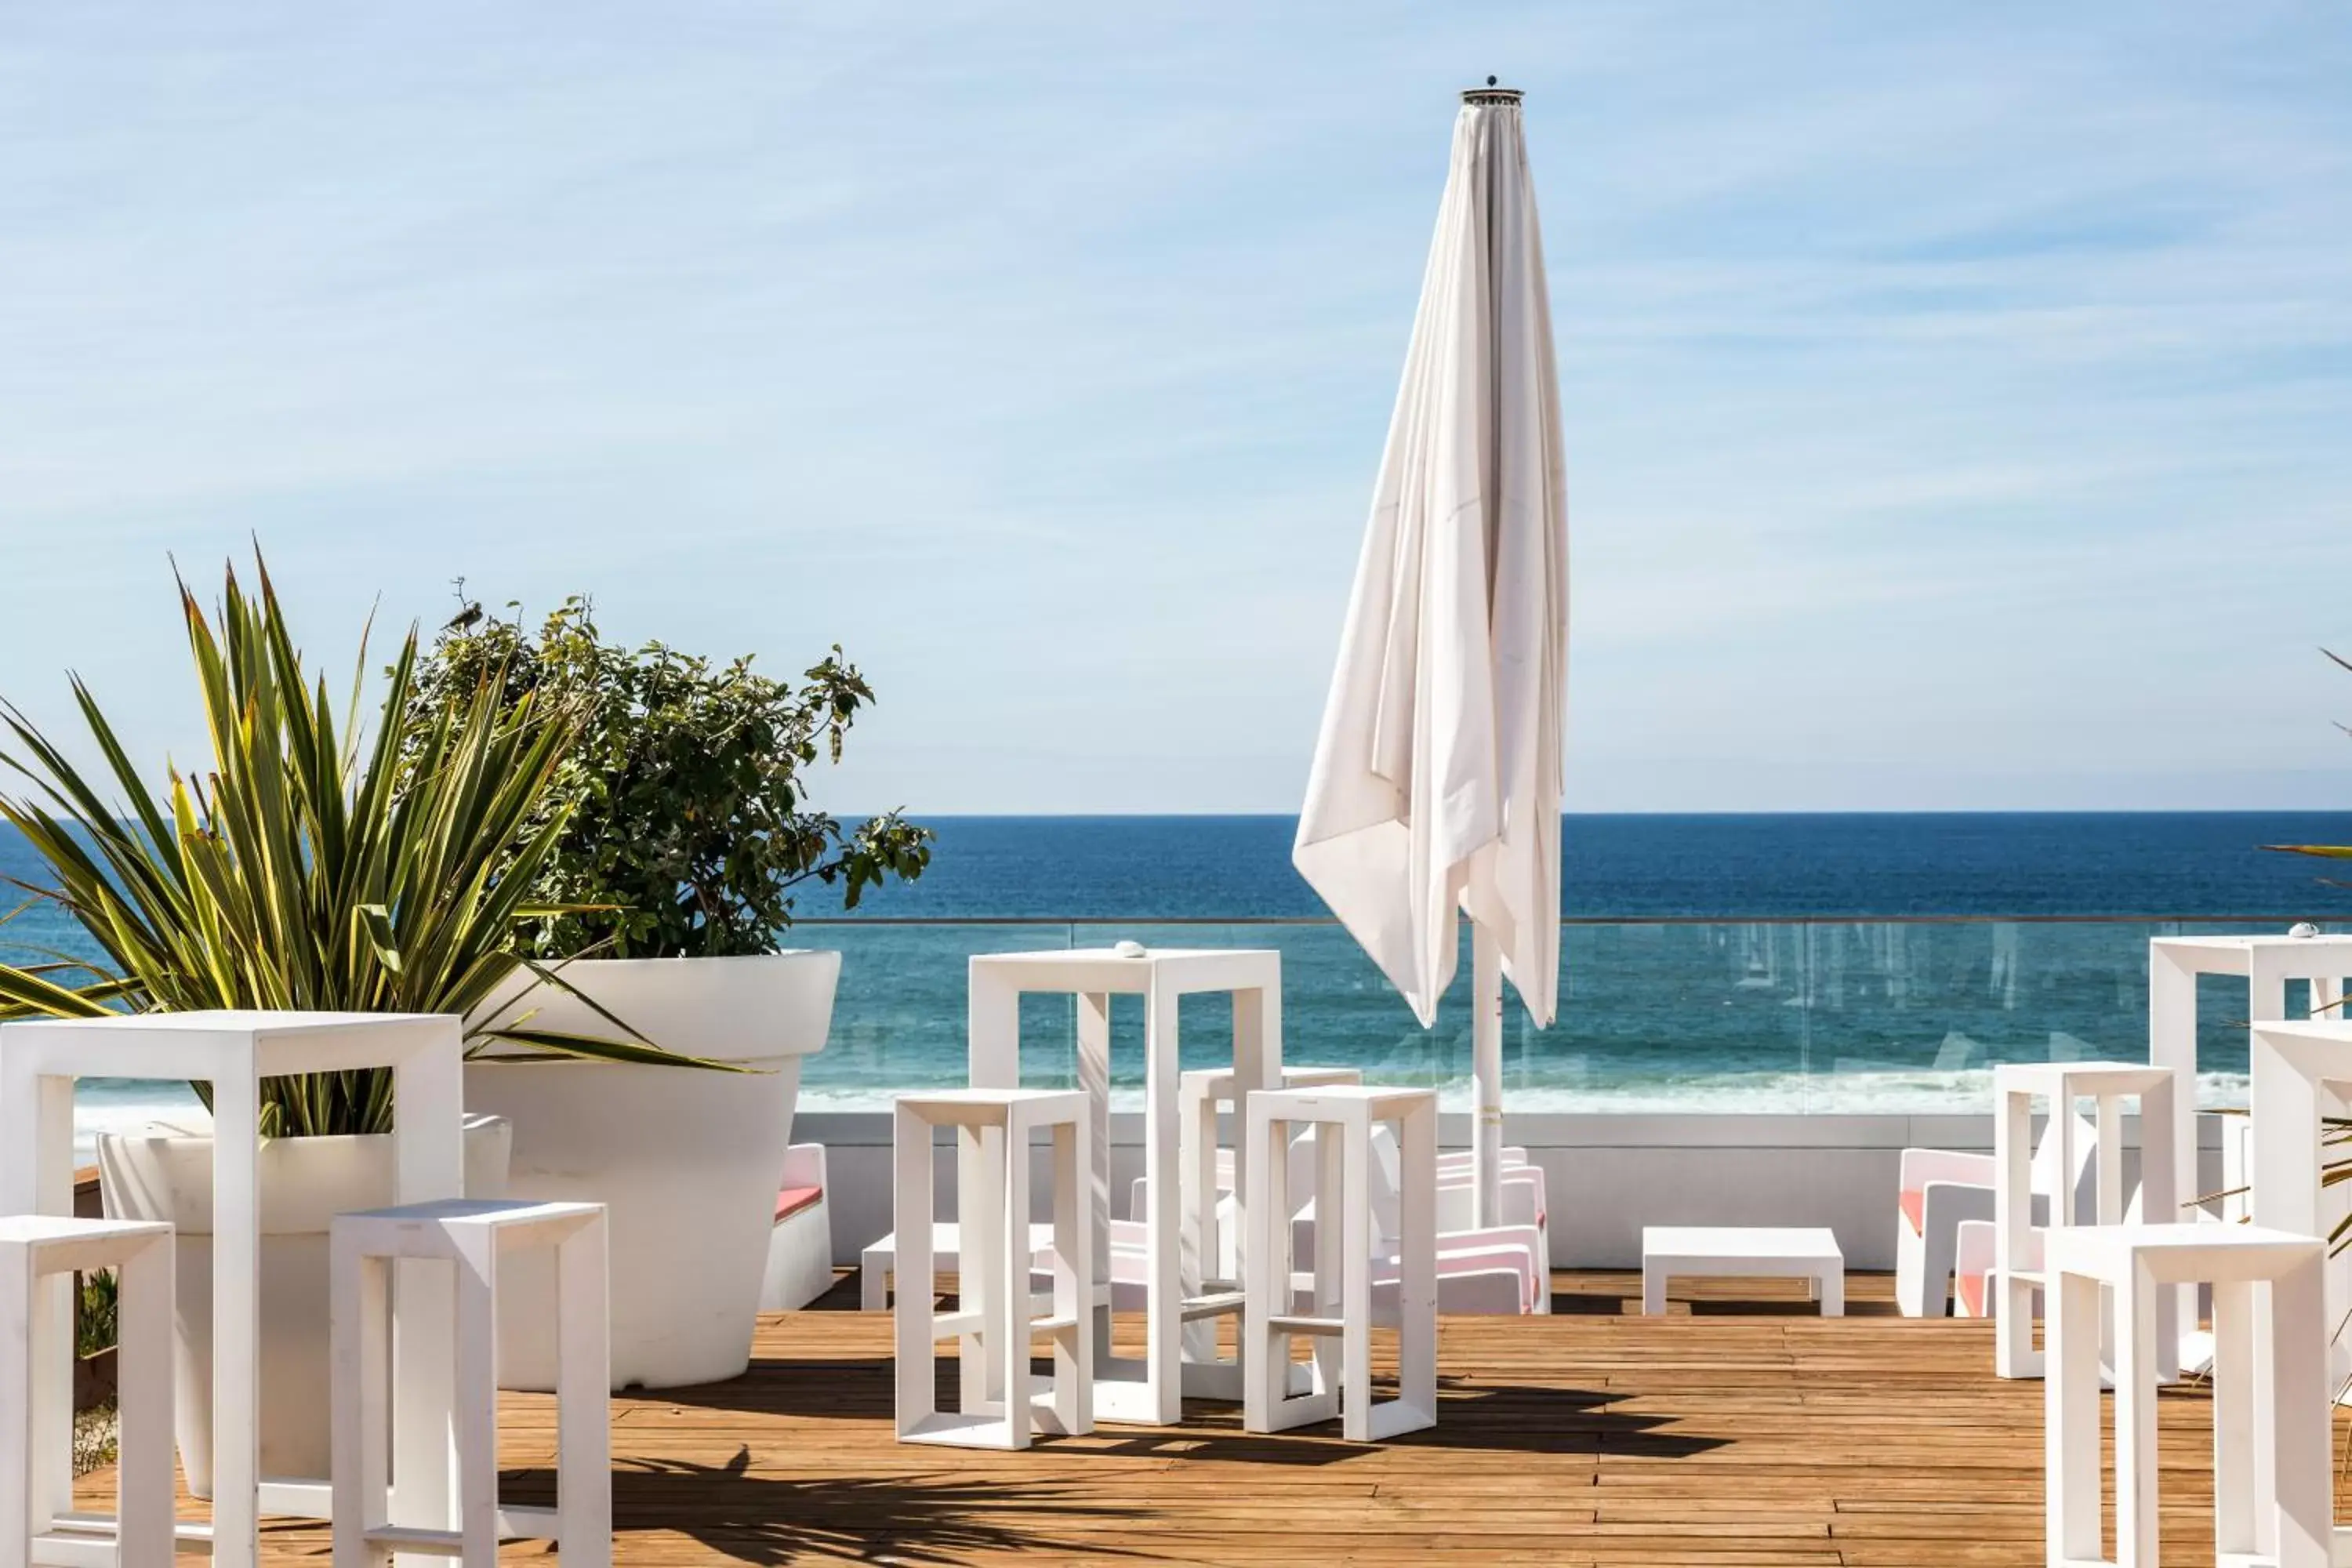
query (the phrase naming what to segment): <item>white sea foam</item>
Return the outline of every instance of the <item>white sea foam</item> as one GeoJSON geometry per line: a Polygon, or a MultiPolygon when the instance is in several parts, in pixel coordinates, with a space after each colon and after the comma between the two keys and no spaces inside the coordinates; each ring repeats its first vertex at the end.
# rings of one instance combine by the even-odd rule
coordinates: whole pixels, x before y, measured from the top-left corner
{"type": "MultiPolygon", "coordinates": [[[[1611,1082],[1506,1084],[1503,1099],[1507,1111],[1519,1114],[1630,1113],[1658,1114],[1989,1114],[1993,1107],[1991,1069],[1937,1070],[1925,1068],[1811,1074],[1782,1072],[1704,1074],[1611,1082]]],[[[871,1089],[803,1086],[798,1108],[812,1112],[881,1110],[889,1107],[890,1091],[871,1089]]],[[[2198,1103],[2202,1109],[2242,1108],[2248,1101],[2247,1079],[2242,1074],[2209,1073],[2199,1075],[2198,1103]]],[[[1471,1108],[1471,1084],[1465,1077],[1436,1084],[1443,1110],[1465,1112],[1471,1108]]],[[[1141,1089],[1119,1086],[1111,1093],[1114,1110],[1138,1112],[1144,1108],[1141,1089]]]]}
{"type": "MultiPolygon", "coordinates": [[[[1513,1114],[1986,1114],[1991,1110],[1991,1070],[1887,1069],[1812,1074],[1780,1072],[1703,1074],[1612,1082],[1506,1084],[1504,1105],[1513,1114]]],[[[74,1147],[79,1162],[91,1159],[99,1133],[136,1133],[159,1121],[178,1130],[203,1127],[208,1120],[187,1090],[127,1086],[78,1096],[74,1147]]],[[[894,1088],[803,1086],[798,1096],[798,1110],[814,1113],[887,1110],[894,1088]]],[[[2242,1108],[2248,1101],[2248,1081],[2242,1074],[2200,1073],[2197,1102],[2204,1109],[2242,1108]]],[[[1467,1112],[1472,1099],[1466,1078],[1437,1084],[1442,1110],[1467,1112]]],[[[1122,1086],[1113,1090],[1114,1110],[1141,1111],[1142,1090],[1122,1086]]]]}

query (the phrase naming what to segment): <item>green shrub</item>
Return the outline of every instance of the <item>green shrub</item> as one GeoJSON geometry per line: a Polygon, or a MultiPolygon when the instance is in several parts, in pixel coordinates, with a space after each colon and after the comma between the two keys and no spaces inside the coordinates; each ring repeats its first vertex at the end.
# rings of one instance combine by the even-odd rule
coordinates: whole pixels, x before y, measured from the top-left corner
{"type": "Polygon", "coordinates": [[[495,684],[510,711],[551,702],[578,716],[579,739],[559,761],[541,820],[562,822],[534,873],[537,901],[568,908],[536,926],[534,952],[548,958],[591,952],[620,956],[722,956],[771,952],[811,882],[825,887],[853,910],[866,889],[919,877],[930,858],[932,834],[892,812],[848,827],[806,803],[803,774],[823,755],[837,763],[856,715],[876,697],[837,646],[796,685],[756,672],[748,655],[722,666],[653,641],[633,650],[603,638],[586,599],[573,596],[530,632],[520,618],[492,619],[472,604],[436,637],[410,695],[411,732],[467,704],[474,692],[495,684]]]}

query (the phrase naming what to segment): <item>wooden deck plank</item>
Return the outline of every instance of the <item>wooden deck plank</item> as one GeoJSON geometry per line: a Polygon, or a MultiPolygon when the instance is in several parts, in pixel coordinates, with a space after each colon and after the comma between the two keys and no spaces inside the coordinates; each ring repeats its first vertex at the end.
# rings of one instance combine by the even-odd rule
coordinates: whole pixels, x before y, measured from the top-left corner
{"type": "MultiPolygon", "coordinates": [[[[826,1309],[762,1321],[750,1373],[725,1385],[616,1398],[614,1425],[616,1561],[625,1568],[838,1562],[919,1564],[1098,1563],[1276,1564],[1545,1563],[1554,1568],[2032,1565],[2042,1561],[2041,1384],[1994,1379],[1989,1325],[1894,1318],[1884,1279],[1855,1278],[1846,1320],[1821,1321],[1797,1289],[1748,1281],[1678,1285],[1675,1313],[1659,1321],[1609,1315],[1639,1294],[1631,1275],[1559,1275],[1562,1312],[1546,1320],[1447,1320],[1441,1328],[1441,1426],[1388,1446],[1351,1446],[1332,1426],[1266,1437],[1242,1433],[1234,1408],[1198,1405],[1181,1429],[1109,1428],[1017,1454],[950,1453],[892,1440],[888,1318],[826,1309]]],[[[2210,1563],[2210,1404],[2187,1389],[2159,1400],[2166,1563],[2210,1563]]],[[[544,1500],[555,1437],[550,1400],[507,1395],[501,1440],[511,1500],[544,1500]]],[[[279,1522],[266,1536],[269,1563],[321,1563],[328,1546],[320,1528],[279,1522]]],[[[543,1546],[514,1542],[503,1558],[546,1563],[543,1546]]],[[[101,1504],[111,1480],[101,1471],[84,1490],[101,1504]]]]}

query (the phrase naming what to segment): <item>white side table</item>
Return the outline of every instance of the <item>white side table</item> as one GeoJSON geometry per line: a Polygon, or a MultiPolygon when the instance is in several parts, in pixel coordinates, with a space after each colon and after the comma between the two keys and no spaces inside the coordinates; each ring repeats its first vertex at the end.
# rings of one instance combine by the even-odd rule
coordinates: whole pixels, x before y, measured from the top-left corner
{"type": "MultiPolygon", "coordinates": [[[[209,1083],[215,1125],[212,1383],[214,1496],[210,1526],[180,1526],[182,1537],[210,1541],[215,1568],[253,1568],[261,1512],[323,1519],[331,1515],[331,1488],[324,1478],[277,1479],[258,1476],[258,1197],[256,1163],[260,1082],[265,1077],[391,1068],[396,1097],[395,1196],[403,1204],[462,1196],[462,1023],[452,1016],[201,1010],[93,1019],[18,1021],[0,1026],[0,1213],[71,1214],[74,1081],[82,1076],[209,1083]]],[[[397,1352],[421,1388],[435,1391],[394,1434],[402,1522],[437,1528],[450,1521],[452,1459],[447,1393],[454,1374],[451,1301],[430,1276],[410,1272],[436,1265],[403,1265],[403,1295],[415,1298],[400,1326],[397,1352]]],[[[63,1434],[70,1413],[72,1336],[67,1285],[58,1281],[35,1300],[35,1416],[43,1434],[63,1434]]],[[[52,1435],[34,1455],[34,1493],[58,1512],[71,1509],[70,1445],[52,1435]]]]}
{"type": "Polygon", "coordinates": [[[1643,1314],[1650,1317],[1665,1315],[1667,1282],[1675,1276],[1804,1279],[1824,1318],[1843,1316],[1843,1258],[1833,1232],[1826,1227],[1645,1226],[1643,1231],[1643,1314]]]}
{"type": "MultiPolygon", "coordinates": [[[[1240,1313],[1240,1290],[1210,1291],[1206,1261],[1186,1240],[1181,1201],[1178,998],[1186,994],[1225,992],[1233,995],[1233,1075],[1240,1092],[1276,1087],[1281,1072],[1280,954],[1273,950],[1146,950],[1137,955],[1097,949],[973,956],[969,966],[969,1079],[973,1088],[1018,1088],[1020,1072],[1019,998],[1025,993],[1067,994],[1076,997],[1076,1079],[1090,1100],[1096,1149],[1102,1151],[1088,1199],[1099,1288],[1095,1300],[1097,1417],[1104,1421],[1170,1426],[1180,1420],[1183,1394],[1230,1397],[1229,1374],[1212,1363],[1186,1364],[1181,1327],[1186,1320],[1240,1313]],[[1107,1269],[1109,1265],[1109,997],[1123,993],[1145,997],[1147,1237],[1147,1342],[1142,1360],[1112,1356],[1107,1269]]],[[[1252,1179],[1246,1154],[1237,1152],[1235,1169],[1236,1222],[1246,1226],[1252,1179]]],[[[993,1161],[962,1155],[963,1191],[987,1193],[993,1161]]],[[[989,1363],[966,1345],[962,1376],[984,1376],[989,1363]]],[[[967,1385],[966,1404],[976,1405],[1000,1391],[967,1385]]]]}
{"type": "MultiPolygon", "coordinates": [[[[2171,1135],[2185,1074],[2175,1068],[2143,1063],[2006,1063],[1995,1067],[1995,1170],[1994,1268],[1997,1279],[1996,1373],[2006,1379],[2042,1375],[2044,1357],[2032,1347],[2032,1295],[2044,1287],[2042,1259],[2035,1258],[2030,1169],[2034,1146],[2030,1118],[2035,1100],[2046,1100],[2059,1148],[2058,1171],[2074,1170],[2075,1102],[2089,1098],[2095,1107],[2095,1224],[2114,1226],[2125,1219],[2121,1124],[2123,1101],[2137,1099],[2141,1115],[2141,1216],[2147,1223],[2169,1223],[2180,1217],[2182,1199],[2171,1135]]],[[[2168,1384],[2178,1376],[2179,1292],[2165,1292],[2157,1306],[2158,1376],[2168,1384]]],[[[2076,1222],[2071,1191],[2050,1195],[2048,1224],[2053,1230],[2076,1222]]]]}
{"type": "Polygon", "coordinates": [[[2323,1244],[2315,1237],[2251,1226],[2171,1225],[2056,1227],[2047,1237],[2049,1371],[2045,1389],[2046,1559],[2053,1567],[2102,1564],[2101,1390],[2102,1294],[2113,1292],[2116,1324],[2115,1370],[2116,1568],[2157,1568],[2158,1538],[2156,1364],[2165,1342],[2157,1331],[2157,1305],[2184,1286],[2213,1286],[2215,1352],[2213,1362],[2215,1561],[2274,1568],[2327,1568],[2331,1562],[2330,1433],[2323,1371],[2326,1337],[2319,1279],[2323,1244]]]}

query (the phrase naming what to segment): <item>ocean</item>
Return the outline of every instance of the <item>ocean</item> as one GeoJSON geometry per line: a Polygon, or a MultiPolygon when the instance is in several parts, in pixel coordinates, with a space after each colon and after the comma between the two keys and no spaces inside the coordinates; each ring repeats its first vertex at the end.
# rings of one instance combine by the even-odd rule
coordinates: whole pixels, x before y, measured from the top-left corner
{"type": "MultiPolygon", "coordinates": [[[[2352,814],[2284,813],[1570,816],[1564,833],[1564,960],[1559,1020],[1538,1031],[1516,1005],[1507,1009],[1506,1103],[1517,1110],[1911,1111],[1985,1108],[1992,1062],[2143,1054],[2147,940],[2179,930],[2282,930],[2294,921],[2352,921],[2352,890],[2330,885],[2327,863],[2262,851],[2264,842],[2352,842],[2352,814]]],[[[845,963],[830,1044],[804,1068],[802,1104],[813,1108],[879,1106],[894,1089],[959,1081],[962,1071],[964,962],[978,952],[1109,943],[1275,946],[1284,954],[1286,1060],[1356,1066],[1382,1080],[1436,1084],[1451,1104],[1467,1103],[1467,954],[1435,1028],[1425,1032],[1291,870],[1287,816],[939,818],[935,864],[920,883],[882,890],[847,919],[813,893],[788,944],[839,948],[845,963]]],[[[2201,1007],[2207,1103],[2242,1101],[2243,997],[2211,981],[2201,1007]]],[[[1071,1022],[1067,1003],[1032,997],[1024,1015],[1025,1072],[1039,1084],[1067,1081],[1071,1022]]],[[[133,1124],[194,1102],[145,1086],[95,1084],[83,1094],[83,1130],[133,1124]]],[[[0,956],[89,950],[78,932],[37,905],[0,930],[0,956]]],[[[1229,1049],[1229,1017],[1216,997],[1188,998],[1181,1019],[1185,1065],[1208,1064],[1229,1049]]],[[[1115,1008],[1115,1084],[1130,1098],[1138,1087],[1139,1008],[1115,1008]]],[[[0,874],[38,879],[24,844],[0,829],[0,874]]]]}

